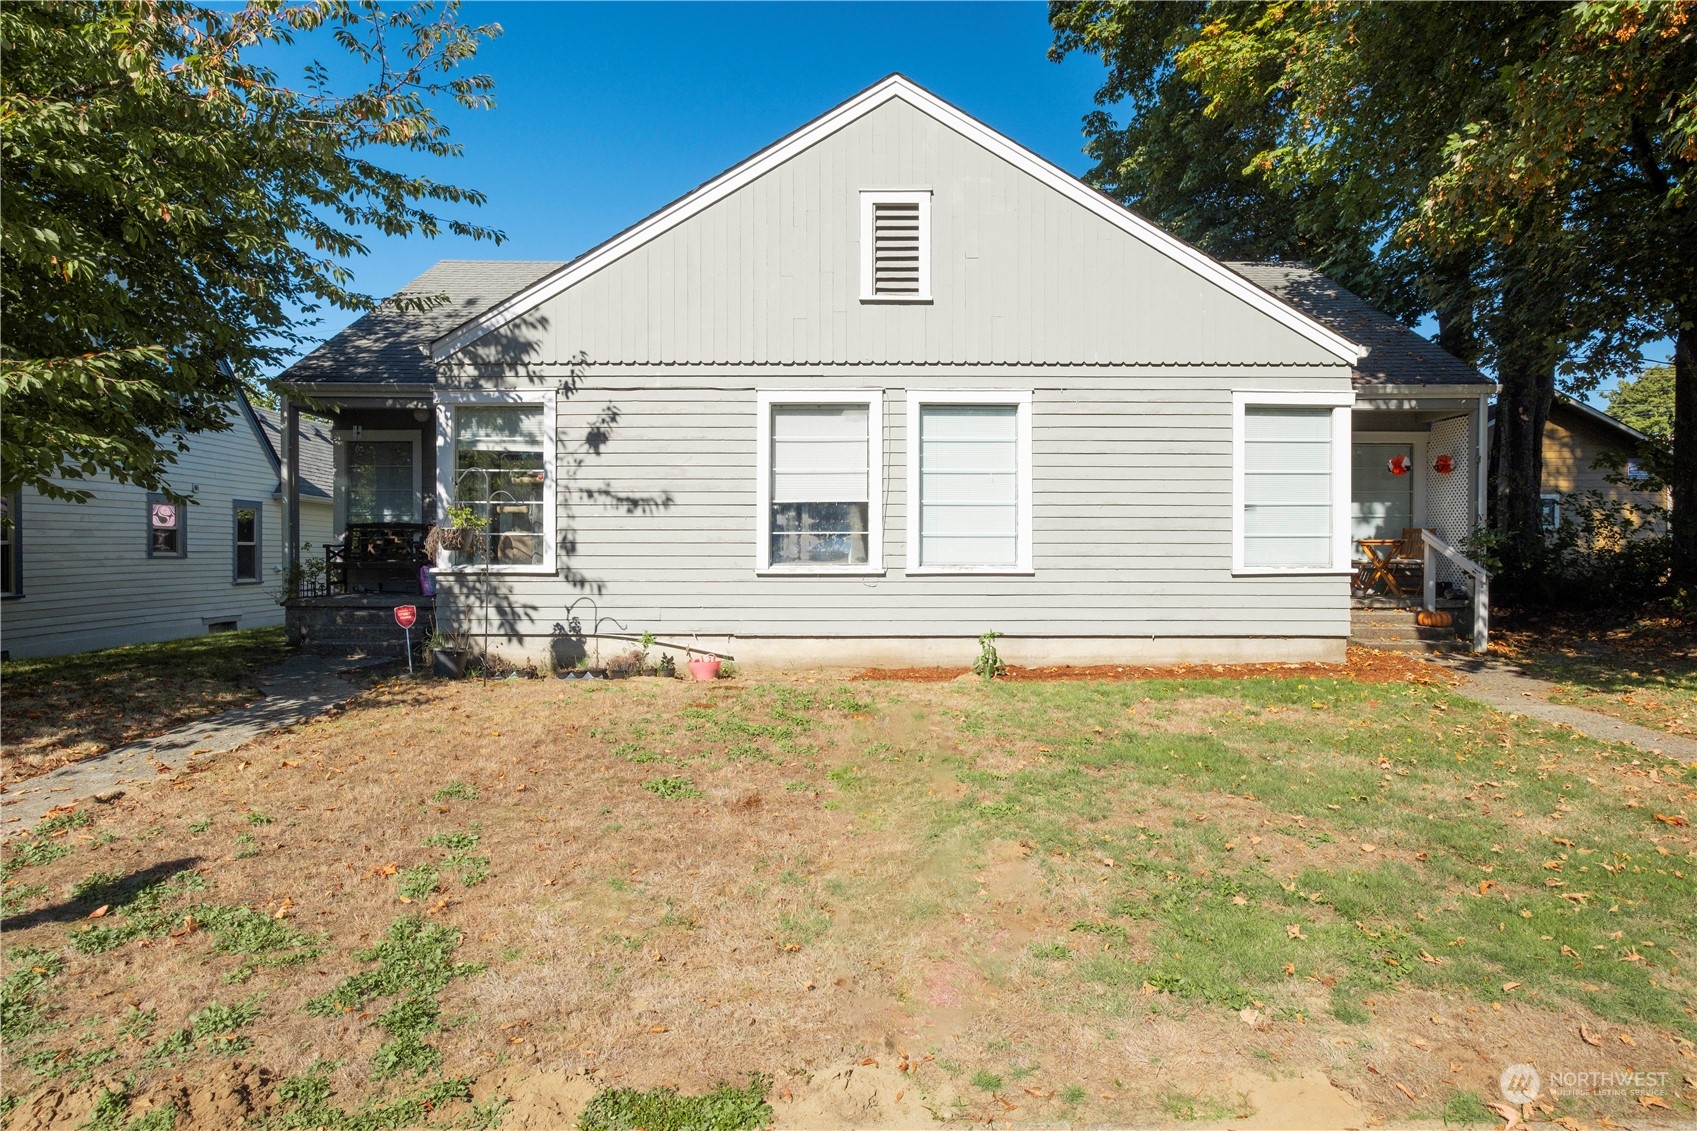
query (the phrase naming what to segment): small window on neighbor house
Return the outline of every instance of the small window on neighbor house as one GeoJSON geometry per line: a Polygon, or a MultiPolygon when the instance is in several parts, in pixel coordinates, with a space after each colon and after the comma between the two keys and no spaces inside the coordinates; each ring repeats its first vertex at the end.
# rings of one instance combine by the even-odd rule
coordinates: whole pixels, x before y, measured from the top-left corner
{"type": "Polygon", "coordinates": [[[233,505],[232,555],[234,584],[253,584],[261,581],[261,509],[259,503],[236,501],[233,505]]]}
{"type": "Polygon", "coordinates": [[[147,501],[148,533],[147,556],[152,557],[186,557],[186,506],[166,499],[164,495],[149,493],[147,501]]]}
{"type": "Polygon", "coordinates": [[[861,193],[862,282],[861,295],[862,301],[927,302],[931,299],[930,254],[930,191],[861,193]]]}
{"type": "Polygon", "coordinates": [[[16,494],[0,497],[0,597],[22,596],[21,496],[16,494]]]}
{"type": "Polygon", "coordinates": [[[1630,481],[1640,481],[1652,478],[1648,469],[1639,459],[1630,459],[1626,461],[1625,478],[1630,481]]]}
{"type": "Polygon", "coordinates": [[[1561,518],[1561,512],[1560,495],[1550,494],[1541,496],[1540,505],[1540,524],[1542,529],[1547,532],[1556,530],[1560,526],[1561,518]]]}

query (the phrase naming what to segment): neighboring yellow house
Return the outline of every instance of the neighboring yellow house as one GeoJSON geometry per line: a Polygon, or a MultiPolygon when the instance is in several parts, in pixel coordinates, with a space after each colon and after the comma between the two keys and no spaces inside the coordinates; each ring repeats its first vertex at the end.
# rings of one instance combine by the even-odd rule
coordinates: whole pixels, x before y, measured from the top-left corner
{"type": "Polygon", "coordinates": [[[1636,490],[1609,481],[1610,470],[1595,465],[1600,454],[1613,451],[1627,457],[1628,476],[1643,465],[1635,457],[1642,445],[1654,443],[1653,439],[1596,408],[1559,397],[1552,406],[1544,431],[1542,496],[1545,528],[1551,529],[1560,523],[1563,496],[1575,492],[1595,491],[1609,501],[1667,508],[1671,499],[1666,488],[1656,492],[1636,490]]]}

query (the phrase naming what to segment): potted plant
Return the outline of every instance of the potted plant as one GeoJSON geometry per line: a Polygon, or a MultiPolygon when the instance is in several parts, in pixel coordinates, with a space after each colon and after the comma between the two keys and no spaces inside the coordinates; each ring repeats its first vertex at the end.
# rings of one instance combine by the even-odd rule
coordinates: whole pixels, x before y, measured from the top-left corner
{"type": "Polygon", "coordinates": [[[454,638],[434,630],[424,644],[430,655],[432,673],[439,678],[458,679],[464,678],[472,652],[469,648],[461,646],[454,638]]]}
{"type": "Polygon", "coordinates": [[[691,657],[688,662],[689,669],[693,679],[697,681],[712,681],[718,678],[721,665],[721,660],[717,655],[709,653],[701,656],[691,657]]]}
{"type": "Polygon", "coordinates": [[[442,551],[476,554],[484,548],[484,538],[488,523],[488,516],[478,514],[476,508],[469,504],[453,504],[447,507],[446,522],[433,525],[427,535],[424,544],[425,553],[434,561],[442,551]]]}

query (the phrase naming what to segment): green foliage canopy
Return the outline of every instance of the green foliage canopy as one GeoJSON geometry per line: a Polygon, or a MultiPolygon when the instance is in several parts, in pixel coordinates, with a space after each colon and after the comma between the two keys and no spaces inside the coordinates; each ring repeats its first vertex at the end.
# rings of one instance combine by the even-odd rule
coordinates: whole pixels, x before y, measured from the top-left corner
{"type": "Polygon", "coordinates": [[[482,194],[378,165],[370,151],[386,148],[441,158],[461,152],[431,108],[443,96],[471,109],[492,106],[490,77],[458,73],[499,25],[463,26],[455,3],[388,6],[369,0],[256,0],[239,9],[204,7],[176,0],[21,2],[0,5],[0,155],[7,173],[0,227],[0,404],[6,419],[0,442],[0,491],[27,485],[53,498],[87,499],[75,482],[99,475],[161,491],[186,433],[227,428],[229,398],[296,351],[316,310],[371,308],[373,299],[355,290],[346,259],[366,252],[360,233],[433,236],[442,232],[500,241],[500,232],[434,213],[440,205],[480,205],[482,194]],[[256,59],[308,33],[332,36],[361,80],[339,93],[330,68],[314,61],[298,85],[289,85],[256,59]]]}
{"type": "Polygon", "coordinates": [[[1609,415],[1648,435],[1664,441],[1672,436],[1674,421],[1674,371],[1672,366],[1650,366],[1635,378],[1623,381],[1605,394],[1609,415]]]}

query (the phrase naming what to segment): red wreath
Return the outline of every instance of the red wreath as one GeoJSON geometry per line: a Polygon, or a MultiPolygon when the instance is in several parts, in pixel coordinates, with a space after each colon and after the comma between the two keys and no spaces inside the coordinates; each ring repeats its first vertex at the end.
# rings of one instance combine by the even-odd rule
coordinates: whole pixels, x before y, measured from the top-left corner
{"type": "Polygon", "coordinates": [[[1410,456],[1403,454],[1397,454],[1389,459],[1387,463],[1388,469],[1393,476],[1401,476],[1409,474],[1412,466],[1410,456]]]}
{"type": "Polygon", "coordinates": [[[1439,474],[1448,474],[1454,469],[1454,461],[1451,455],[1447,454],[1439,454],[1433,461],[1433,468],[1439,474]]]}

